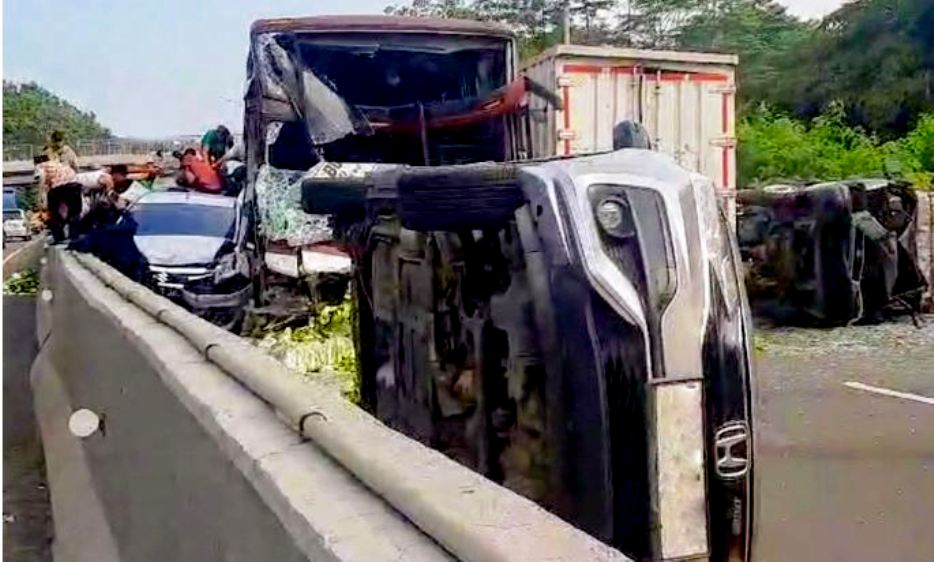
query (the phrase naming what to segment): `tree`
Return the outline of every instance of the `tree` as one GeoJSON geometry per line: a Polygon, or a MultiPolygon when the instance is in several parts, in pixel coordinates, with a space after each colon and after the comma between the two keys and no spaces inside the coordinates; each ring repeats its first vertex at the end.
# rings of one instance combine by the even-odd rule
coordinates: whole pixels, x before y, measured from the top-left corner
{"type": "Polygon", "coordinates": [[[522,56],[526,58],[562,40],[561,13],[566,5],[571,11],[572,42],[579,44],[627,46],[735,53],[739,55],[739,99],[750,108],[762,101],[807,121],[819,116],[832,102],[842,101],[847,123],[891,139],[904,134],[913,127],[919,115],[934,108],[934,0],[853,0],[821,21],[804,22],[792,16],[774,0],[415,0],[406,8],[393,8],[393,13],[439,17],[462,17],[501,22],[516,30],[522,56]]]}
{"type": "Polygon", "coordinates": [[[807,119],[816,115],[834,99],[845,102],[848,121],[889,137],[901,136],[911,129],[921,113],[930,110],[934,103],[934,3],[929,0],[857,0],[844,6],[823,20],[810,39],[789,58],[781,71],[785,80],[768,96],[762,96],[779,106],[807,119]]]}
{"type": "Polygon", "coordinates": [[[623,23],[625,30],[631,37],[630,43],[638,46],[650,48],[671,48],[676,47],[679,34],[681,29],[701,13],[709,2],[702,0],[630,0],[626,17],[623,23]]]}
{"type": "Polygon", "coordinates": [[[465,19],[481,19],[478,12],[471,7],[465,0],[412,0],[410,5],[390,5],[384,11],[389,15],[417,17],[460,18],[465,19]]]}
{"type": "Polygon", "coordinates": [[[738,73],[740,99],[755,101],[772,98],[772,93],[794,70],[788,67],[788,60],[804,49],[816,31],[815,24],[803,22],[788,14],[784,7],[771,0],[721,0],[715,6],[699,12],[679,29],[676,41],[678,47],[683,49],[738,54],[740,61],[738,73]]]}
{"type": "Polygon", "coordinates": [[[608,19],[610,12],[616,8],[619,0],[412,0],[411,4],[390,6],[385,10],[386,14],[422,17],[461,18],[502,23],[515,30],[519,43],[520,55],[524,58],[529,57],[562,41],[562,14],[564,7],[568,6],[572,22],[571,36],[574,42],[583,44],[610,43],[613,37],[613,27],[608,19]]]}
{"type": "Polygon", "coordinates": [[[63,130],[70,141],[81,140],[93,140],[111,137],[111,131],[98,123],[93,112],[84,112],[33,82],[21,84],[3,81],[3,133],[5,145],[30,144],[41,146],[45,143],[50,133],[55,130],[63,130]]]}

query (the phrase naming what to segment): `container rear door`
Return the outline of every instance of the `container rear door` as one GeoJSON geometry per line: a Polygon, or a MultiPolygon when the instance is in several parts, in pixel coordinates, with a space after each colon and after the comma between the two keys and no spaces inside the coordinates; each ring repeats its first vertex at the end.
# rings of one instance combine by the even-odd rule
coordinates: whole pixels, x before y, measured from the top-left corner
{"type": "Polygon", "coordinates": [[[735,156],[733,81],[731,74],[718,72],[657,70],[644,69],[641,96],[643,111],[643,123],[651,135],[654,146],[659,150],[672,155],[682,166],[711,178],[724,195],[731,196],[735,185],[735,156]]]}
{"type": "MultiPolygon", "coordinates": [[[[529,115],[528,132],[531,143],[531,152],[527,157],[538,158],[544,158],[553,156],[560,153],[556,151],[555,131],[558,123],[562,117],[560,111],[555,111],[545,99],[535,96],[529,96],[529,115]]],[[[523,74],[543,86],[550,89],[556,87],[555,64],[555,58],[546,58],[523,70],[523,74]]]]}
{"type": "Polygon", "coordinates": [[[578,154],[612,150],[612,128],[622,120],[641,122],[649,133],[655,148],[671,155],[683,166],[713,179],[725,195],[732,195],[735,184],[733,71],[719,68],[709,70],[700,65],[696,68],[674,70],[647,67],[638,62],[565,60],[558,64],[560,71],[556,79],[558,90],[564,101],[565,109],[556,115],[555,154],[562,155],[578,154]]]}
{"type": "Polygon", "coordinates": [[[642,121],[642,105],[639,92],[640,79],[638,69],[633,66],[606,65],[586,63],[564,63],[557,83],[565,110],[558,115],[556,153],[560,155],[580,154],[612,150],[612,134],[614,125],[623,120],[642,121]]]}

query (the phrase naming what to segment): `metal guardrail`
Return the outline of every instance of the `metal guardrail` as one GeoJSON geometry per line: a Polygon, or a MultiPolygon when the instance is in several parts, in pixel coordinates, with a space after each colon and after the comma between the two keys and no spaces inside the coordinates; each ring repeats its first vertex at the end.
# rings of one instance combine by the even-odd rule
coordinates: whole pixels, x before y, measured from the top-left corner
{"type": "Polygon", "coordinates": [[[11,161],[32,160],[35,155],[36,148],[32,144],[9,145],[5,144],[3,148],[3,161],[6,162],[11,161]]]}
{"type": "MultiPolygon", "coordinates": [[[[99,139],[101,140],[82,140],[74,141],[71,145],[79,157],[116,155],[121,154],[150,154],[159,150],[170,151],[185,147],[197,145],[201,140],[201,135],[186,135],[163,140],[149,141],[99,139]]],[[[30,161],[42,151],[42,146],[31,144],[5,144],[3,148],[3,162],[20,161],[30,161]]],[[[240,140],[242,135],[234,135],[235,140],[240,140]]]]}

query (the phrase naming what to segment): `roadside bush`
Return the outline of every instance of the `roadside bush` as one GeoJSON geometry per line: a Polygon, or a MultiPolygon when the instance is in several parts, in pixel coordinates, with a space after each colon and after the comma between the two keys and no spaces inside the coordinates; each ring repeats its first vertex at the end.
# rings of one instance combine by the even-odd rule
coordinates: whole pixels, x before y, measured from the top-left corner
{"type": "Polygon", "coordinates": [[[846,124],[844,106],[835,102],[822,114],[809,123],[804,123],[763,105],[758,106],[743,117],[737,128],[738,144],[738,170],[740,187],[754,187],[777,181],[810,181],[889,176],[906,178],[921,189],[929,188],[934,172],[934,114],[925,115],[920,118],[915,129],[902,139],[883,143],[876,137],[857,127],[851,127],[846,124]]]}

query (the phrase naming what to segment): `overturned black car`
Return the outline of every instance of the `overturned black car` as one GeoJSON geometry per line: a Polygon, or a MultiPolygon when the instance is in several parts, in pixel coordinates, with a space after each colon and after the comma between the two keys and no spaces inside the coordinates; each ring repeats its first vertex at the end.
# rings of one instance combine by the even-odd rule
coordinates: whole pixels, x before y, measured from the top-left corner
{"type": "Polygon", "coordinates": [[[340,235],[354,255],[362,403],[378,418],[547,507],[638,560],[749,560],[753,506],[752,395],[748,311],[739,277],[738,252],[709,180],[683,170],[668,157],[650,151],[629,149],[603,155],[521,164],[482,164],[434,167],[400,167],[361,178],[305,179],[302,198],[307,212],[333,214],[340,235]]]}
{"type": "Polygon", "coordinates": [[[737,232],[742,256],[746,266],[747,286],[752,307],[756,313],[780,322],[824,326],[844,325],[855,322],[878,322],[893,314],[920,312],[923,293],[927,284],[917,264],[916,248],[917,198],[908,183],[884,179],[868,179],[822,183],[806,186],[776,185],[757,190],[741,190],[737,197],[737,232]]]}

